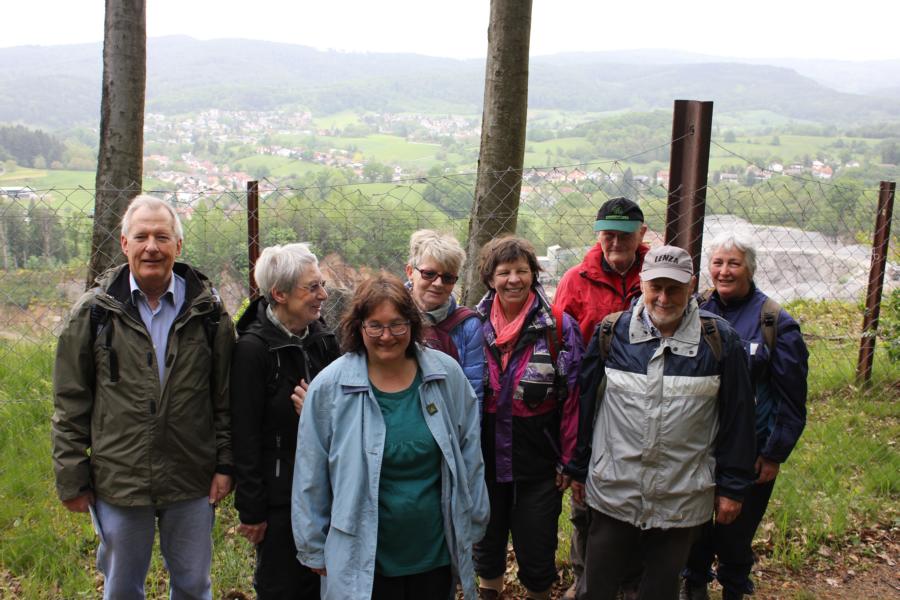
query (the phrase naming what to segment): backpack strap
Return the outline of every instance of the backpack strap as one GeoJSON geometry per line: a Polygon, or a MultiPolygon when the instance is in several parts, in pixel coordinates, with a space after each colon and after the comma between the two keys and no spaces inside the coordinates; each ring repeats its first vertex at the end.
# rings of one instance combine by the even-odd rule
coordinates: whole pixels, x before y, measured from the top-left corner
{"type": "Polygon", "coordinates": [[[770,360],[773,355],[777,339],[777,322],[781,311],[781,307],[779,303],[770,297],[767,297],[761,308],[760,317],[760,323],[764,341],[769,351],[770,360]]]}
{"type": "Polygon", "coordinates": [[[599,325],[600,333],[600,356],[604,362],[610,354],[612,341],[614,336],[614,330],[618,320],[625,311],[618,311],[609,314],[604,317],[599,325]]]}
{"type": "Polygon", "coordinates": [[[715,288],[708,288],[702,292],[698,293],[697,298],[698,305],[701,305],[709,301],[715,291],[715,288]]]}
{"type": "Polygon", "coordinates": [[[478,317],[477,313],[473,310],[465,306],[458,306],[452,314],[435,326],[448,334],[458,325],[469,318],[478,317]]]}
{"type": "Polygon", "coordinates": [[[213,303],[213,310],[204,315],[203,320],[204,329],[208,345],[212,351],[214,345],[215,339],[221,318],[221,302],[218,296],[214,294],[213,303]]]}
{"type": "Polygon", "coordinates": [[[562,415],[562,409],[568,390],[567,381],[560,374],[558,366],[558,358],[563,346],[563,324],[564,314],[562,308],[557,304],[552,304],[551,309],[554,325],[546,329],[546,339],[549,353],[551,357],[551,361],[554,371],[554,387],[556,390],[558,402],[557,407],[559,414],[562,415]]]}
{"type": "Polygon", "coordinates": [[[558,303],[551,304],[551,311],[554,323],[554,326],[546,329],[547,343],[554,369],[556,369],[557,360],[560,350],[563,346],[563,312],[558,303]]]}
{"type": "Polygon", "coordinates": [[[112,332],[113,328],[109,325],[109,310],[93,300],[90,307],[89,323],[90,331],[90,345],[93,346],[97,338],[101,333],[105,333],[103,341],[103,345],[107,352],[107,356],[110,380],[111,384],[119,381],[119,370],[117,353],[111,344],[112,340],[112,332]]]}
{"type": "Polygon", "coordinates": [[[722,342],[717,323],[715,318],[700,316],[701,326],[702,337],[705,339],[717,361],[721,360],[723,351],[722,348],[722,342]]]}
{"type": "Polygon", "coordinates": [[[335,357],[339,357],[341,354],[339,345],[335,336],[333,335],[327,335],[320,339],[326,355],[332,355],[335,357]]]}

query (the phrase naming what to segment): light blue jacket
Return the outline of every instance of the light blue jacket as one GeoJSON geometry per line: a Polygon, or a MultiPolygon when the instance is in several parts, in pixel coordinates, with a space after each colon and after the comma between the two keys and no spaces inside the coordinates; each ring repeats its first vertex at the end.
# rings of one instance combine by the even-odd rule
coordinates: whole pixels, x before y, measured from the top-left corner
{"type": "MultiPolygon", "coordinates": [[[[378,522],[378,491],[385,436],[385,424],[368,378],[366,356],[362,353],[350,353],[333,362],[310,383],[300,421],[292,493],[292,524],[299,562],[310,567],[327,569],[327,577],[322,578],[321,598],[337,600],[369,599],[374,577],[378,522]]],[[[442,352],[417,346],[416,357],[423,377],[419,393],[423,416],[443,456],[441,501],[445,534],[454,575],[461,581],[465,599],[477,599],[472,546],[482,538],[490,515],[480,443],[480,417],[474,393],[458,363],[442,352]]]]}

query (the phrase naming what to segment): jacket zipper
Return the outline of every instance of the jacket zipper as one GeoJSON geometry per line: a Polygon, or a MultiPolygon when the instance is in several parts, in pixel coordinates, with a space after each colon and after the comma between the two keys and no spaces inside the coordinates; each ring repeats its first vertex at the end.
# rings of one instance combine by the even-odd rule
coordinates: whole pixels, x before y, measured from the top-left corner
{"type": "Polygon", "coordinates": [[[280,433],[276,433],[275,437],[276,445],[275,478],[280,477],[280,459],[281,441],[281,437],[280,433]]]}

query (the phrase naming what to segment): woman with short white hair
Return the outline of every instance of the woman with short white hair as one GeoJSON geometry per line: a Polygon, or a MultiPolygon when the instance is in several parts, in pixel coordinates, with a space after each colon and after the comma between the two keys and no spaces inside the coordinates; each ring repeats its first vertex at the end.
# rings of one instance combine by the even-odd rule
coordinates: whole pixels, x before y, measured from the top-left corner
{"type": "Polygon", "coordinates": [[[263,296],[250,303],[237,324],[238,338],[234,351],[231,372],[232,439],[237,487],[235,501],[241,523],[237,531],[257,547],[254,587],[260,600],[271,598],[318,599],[320,595],[320,577],[296,560],[296,549],[291,531],[290,506],[298,423],[307,384],[340,354],[335,336],[326,329],[321,318],[322,307],[328,296],[316,256],[303,244],[295,243],[263,249],[253,272],[263,296]]]}
{"type": "Polygon", "coordinates": [[[718,559],[715,576],[723,587],[723,600],[736,600],[754,591],[749,575],[755,559],[751,546],[755,532],[766,510],[781,464],[788,458],[805,426],[808,364],[808,352],[798,324],[785,310],[756,287],[753,279],[757,266],[757,252],[752,240],[736,232],[727,232],[716,237],[709,246],[709,270],[714,288],[701,295],[699,307],[726,319],[743,340],[748,355],[756,400],[756,481],[745,496],[740,514],[735,521],[728,525],[708,523],[691,551],[686,570],[682,598],[689,600],[708,599],[707,585],[714,574],[711,569],[714,557],[718,559]]]}
{"type": "Polygon", "coordinates": [[[412,233],[410,240],[410,254],[406,269],[408,281],[406,285],[423,317],[425,343],[430,347],[443,351],[458,361],[477,396],[480,410],[483,398],[483,381],[485,364],[482,333],[479,319],[474,310],[458,305],[452,293],[460,271],[466,259],[465,252],[456,238],[450,234],[424,229],[412,233]]]}

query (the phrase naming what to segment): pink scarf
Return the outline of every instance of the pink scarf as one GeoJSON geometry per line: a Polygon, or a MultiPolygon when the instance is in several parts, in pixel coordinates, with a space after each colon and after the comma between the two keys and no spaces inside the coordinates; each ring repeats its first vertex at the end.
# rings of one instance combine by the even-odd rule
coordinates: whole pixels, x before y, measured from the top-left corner
{"type": "Polygon", "coordinates": [[[501,369],[505,370],[529,311],[535,300],[535,294],[532,289],[515,319],[511,321],[507,319],[501,307],[499,298],[495,295],[490,314],[490,321],[494,329],[496,337],[495,343],[501,354],[501,369]]]}

